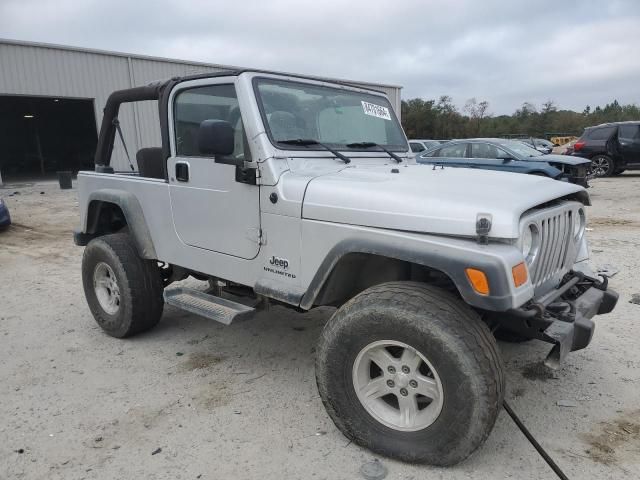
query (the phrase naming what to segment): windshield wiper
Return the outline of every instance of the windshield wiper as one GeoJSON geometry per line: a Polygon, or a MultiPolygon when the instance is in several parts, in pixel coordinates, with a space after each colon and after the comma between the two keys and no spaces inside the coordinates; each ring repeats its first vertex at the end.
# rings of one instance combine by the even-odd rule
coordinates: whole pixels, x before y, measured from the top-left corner
{"type": "Polygon", "coordinates": [[[340,159],[346,164],[352,163],[350,159],[334,149],[316,140],[310,139],[290,139],[286,140],[278,141],[276,142],[289,145],[306,146],[316,145],[322,147],[331,153],[336,157],[340,159]]]}
{"type": "Polygon", "coordinates": [[[390,151],[384,147],[376,143],[372,142],[356,142],[345,145],[349,148],[364,148],[377,147],[386,153],[398,163],[402,163],[402,159],[394,153],[390,151]]]}

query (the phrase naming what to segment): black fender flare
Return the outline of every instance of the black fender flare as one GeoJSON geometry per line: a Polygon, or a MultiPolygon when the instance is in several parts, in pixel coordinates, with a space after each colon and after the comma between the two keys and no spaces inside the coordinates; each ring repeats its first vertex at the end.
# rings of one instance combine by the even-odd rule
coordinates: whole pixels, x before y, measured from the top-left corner
{"type": "MultiPolygon", "coordinates": [[[[76,235],[76,243],[82,244],[86,245],[90,239],[97,236],[98,232],[91,231],[93,222],[91,206],[93,202],[101,202],[107,204],[112,204],[118,206],[124,214],[130,234],[136,246],[138,253],[141,258],[150,259],[157,259],[156,251],[145,218],[142,207],[134,194],[123,190],[111,189],[100,189],[90,193],[87,202],[87,214],[83,228],[83,235],[76,235]],[[77,237],[85,237],[85,240],[79,239],[77,237]]],[[[98,209],[94,214],[100,214],[98,209]]]]}
{"type": "Polygon", "coordinates": [[[488,257],[474,256],[453,258],[435,249],[430,252],[424,252],[416,253],[413,249],[382,242],[352,239],[340,242],[329,252],[318,269],[301,300],[299,306],[305,310],[310,309],[329,276],[342,257],[350,253],[364,253],[381,256],[429,267],[440,271],[447,275],[455,285],[464,300],[469,304],[479,308],[497,311],[504,311],[510,308],[512,298],[509,283],[502,266],[488,257]],[[465,269],[470,266],[484,271],[492,288],[491,295],[483,296],[475,292],[471,286],[466,276],[465,269]]]}

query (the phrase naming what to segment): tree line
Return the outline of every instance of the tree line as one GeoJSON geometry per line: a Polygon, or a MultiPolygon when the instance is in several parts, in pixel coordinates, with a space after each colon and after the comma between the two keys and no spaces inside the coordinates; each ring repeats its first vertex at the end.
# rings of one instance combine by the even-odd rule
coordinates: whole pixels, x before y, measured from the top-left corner
{"type": "Polygon", "coordinates": [[[461,112],[456,108],[451,97],[445,95],[436,100],[426,100],[418,98],[402,101],[402,123],[408,138],[443,139],[478,137],[496,137],[519,134],[542,138],[549,134],[565,134],[579,136],[586,127],[608,122],[632,120],[640,120],[640,107],[634,104],[622,105],[616,100],[601,107],[592,108],[588,106],[581,112],[558,109],[554,101],[549,100],[538,107],[530,102],[525,102],[511,115],[491,115],[489,102],[472,98],[467,100],[461,112]]]}

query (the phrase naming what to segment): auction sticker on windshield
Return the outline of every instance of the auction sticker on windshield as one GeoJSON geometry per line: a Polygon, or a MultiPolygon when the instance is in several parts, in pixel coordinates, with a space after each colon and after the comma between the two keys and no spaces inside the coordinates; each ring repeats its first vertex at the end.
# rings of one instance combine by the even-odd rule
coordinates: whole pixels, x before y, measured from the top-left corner
{"type": "Polygon", "coordinates": [[[387,120],[391,120],[391,116],[388,107],[381,106],[363,101],[361,101],[363,108],[365,114],[371,116],[387,120]]]}

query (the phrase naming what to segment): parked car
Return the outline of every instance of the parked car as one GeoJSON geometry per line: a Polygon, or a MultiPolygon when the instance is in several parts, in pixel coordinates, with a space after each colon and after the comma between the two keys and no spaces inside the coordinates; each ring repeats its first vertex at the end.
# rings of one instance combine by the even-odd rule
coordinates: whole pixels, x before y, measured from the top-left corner
{"type": "Polygon", "coordinates": [[[605,177],[620,174],[628,169],[640,170],[640,121],[629,121],[603,124],[586,128],[583,134],[574,145],[571,155],[591,160],[591,176],[596,177],[605,177]]]}
{"type": "Polygon", "coordinates": [[[528,137],[528,138],[517,139],[534,148],[540,152],[544,154],[548,154],[552,153],[552,151],[555,145],[548,140],[539,138],[528,137]]]}
{"type": "Polygon", "coordinates": [[[80,225],[74,236],[76,244],[86,247],[82,261],[82,280],[89,309],[102,329],[113,337],[126,337],[151,329],[160,321],[165,303],[227,325],[274,304],[305,311],[320,306],[338,307],[320,334],[314,356],[319,396],[333,422],[349,439],[380,454],[405,461],[449,465],[463,461],[486,440],[499,413],[505,393],[505,372],[492,331],[505,330],[521,339],[538,339],[553,344],[546,363],[557,367],[570,352],[588,346],[595,326],[592,317],[612,311],[619,297],[589,271],[585,208],[590,203],[587,192],[577,185],[497,172],[453,168],[433,170],[416,164],[388,97],[378,92],[302,77],[243,70],[183,77],[112,93],[105,105],[93,172],[78,173],[80,225]],[[139,173],[118,173],[110,166],[121,103],[157,101],[162,144],[137,151],[139,173]],[[173,284],[190,276],[209,283],[206,291],[173,284]]]}
{"type": "Polygon", "coordinates": [[[409,144],[412,152],[417,154],[423,152],[427,151],[440,145],[447,142],[447,140],[422,139],[421,139],[419,140],[409,140],[409,144]]]}
{"type": "Polygon", "coordinates": [[[11,219],[8,208],[6,204],[3,200],[4,199],[0,198],[0,229],[2,229],[8,227],[11,223],[11,219]]]}
{"type": "Polygon", "coordinates": [[[567,181],[581,185],[586,187],[589,162],[584,160],[580,161],[571,157],[560,155],[545,155],[518,140],[479,138],[452,141],[443,146],[420,155],[416,159],[419,163],[434,164],[461,167],[487,169],[546,176],[554,179],[567,181]]]}

